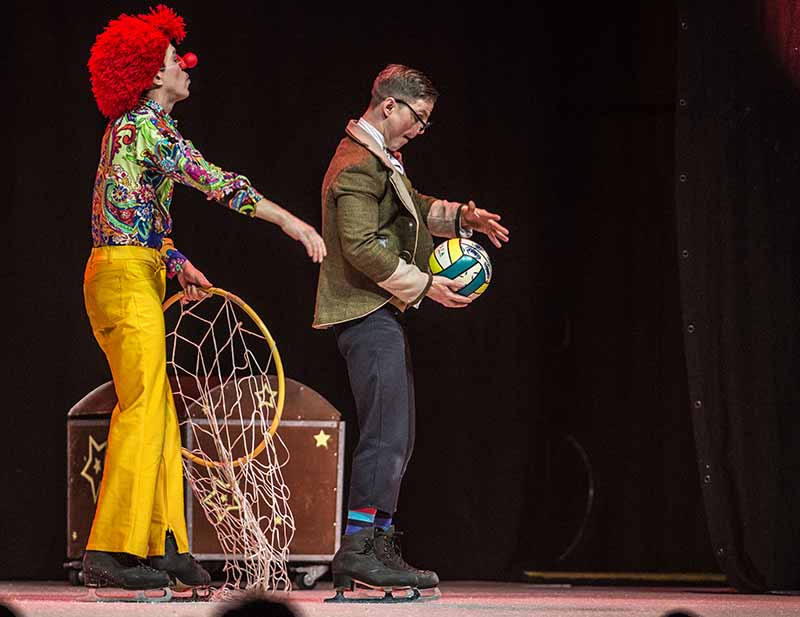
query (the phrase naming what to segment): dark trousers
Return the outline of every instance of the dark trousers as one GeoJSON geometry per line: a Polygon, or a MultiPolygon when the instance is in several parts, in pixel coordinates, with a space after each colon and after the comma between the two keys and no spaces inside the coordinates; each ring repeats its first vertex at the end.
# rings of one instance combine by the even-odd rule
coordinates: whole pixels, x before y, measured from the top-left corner
{"type": "Polygon", "coordinates": [[[413,450],[415,426],[414,384],[409,346],[402,322],[403,316],[392,307],[387,305],[365,317],[335,327],[338,348],[346,362],[358,419],[359,439],[352,461],[349,497],[349,509],[372,507],[390,513],[395,513],[402,479],[413,450]]]}

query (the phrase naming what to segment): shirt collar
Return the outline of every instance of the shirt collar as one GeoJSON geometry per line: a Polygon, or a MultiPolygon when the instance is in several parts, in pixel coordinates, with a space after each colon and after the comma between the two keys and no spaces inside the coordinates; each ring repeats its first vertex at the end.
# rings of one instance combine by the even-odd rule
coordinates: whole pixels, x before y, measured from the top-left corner
{"type": "Polygon", "coordinates": [[[379,145],[382,149],[386,150],[385,140],[382,134],[372,125],[362,116],[356,123],[362,128],[372,137],[376,140],[379,145]]]}
{"type": "Polygon", "coordinates": [[[160,104],[154,100],[149,98],[143,98],[143,104],[151,109],[157,113],[161,115],[168,115],[160,104]]]}
{"type": "Polygon", "coordinates": [[[369,134],[387,154],[390,162],[400,173],[404,174],[404,168],[402,163],[386,146],[384,138],[380,131],[372,125],[363,117],[358,120],[357,124],[369,134]]]}
{"type": "Polygon", "coordinates": [[[144,97],[142,100],[142,105],[155,112],[158,116],[162,118],[177,131],[178,121],[173,118],[159,103],[152,99],[144,97]]]}

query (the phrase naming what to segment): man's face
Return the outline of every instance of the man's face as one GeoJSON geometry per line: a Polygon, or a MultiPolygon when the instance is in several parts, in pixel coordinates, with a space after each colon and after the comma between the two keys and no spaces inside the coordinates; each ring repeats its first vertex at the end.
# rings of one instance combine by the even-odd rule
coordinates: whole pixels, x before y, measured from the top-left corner
{"type": "Polygon", "coordinates": [[[420,99],[406,101],[389,96],[384,102],[384,112],[387,116],[384,136],[387,148],[392,151],[397,151],[425,130],[422,122],[428,122],[434,107],[434,102],[420,99]]]}
{"type": "Polygon", "coordinates": [[[186,99],[189,95],[189,89],[190,79],[188,73],[179,67],[179,58],[174,46],[170,44],[166,51],[163,63],[163,67],[158,74],[161,78],[161,87],[164,93],[172,100],[177,101],[186,99]]]}

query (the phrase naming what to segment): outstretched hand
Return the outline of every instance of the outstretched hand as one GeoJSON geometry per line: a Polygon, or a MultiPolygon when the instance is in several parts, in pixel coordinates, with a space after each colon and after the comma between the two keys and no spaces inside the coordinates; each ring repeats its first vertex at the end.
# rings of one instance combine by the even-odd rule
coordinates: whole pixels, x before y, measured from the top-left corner
{"type": "Polygon", "coordinates": [[[184,304],[190,301],[198,301],[208,297],[209,294],[202,289],[212,287],[212,285],[201,271],[194,267],[192,263],[188,260],[184,262],[182,269],[178,272],[177,277],[180,284],[184,291],[184,295],[180,302],[184,304]]]}
{"type": "Polygon", "coordinates": [[[426,296],[448,308],[463,308],[469,305],[473,299],[458,294],[457,292],[463,285],[459,282],[440,276],[432,276],[432,283],[426,294],[426,296]]]}
{"type": "Polygon", "coordinates": [[[306,250],[308,255],[314,263],[321,263],[327,253],[324,241],[314,228],[277,204],[263,197],[256,205],[255,216],[260,219],[278,225],[287,236],[302,243],[306,250]]]}
{"type": "Polygon", "coordinates": [[[461,221],[464,226],[469,227],[486,235],[497,248],[501,248],[501,242],[509,242],[509,230],[497,222],[502,218],[499,215],[477,207],[474,201],[470,200],[466,206],[461,210],[461,221]]]}
{"type": "Polygon", "coordinates": [[[308,255],[314,263],[321,263],[327,254],[327,251],[323,239],[313,227],[295,216],[289,213],[285,220],[281,225],[281,228],[286,235],[302,243],[306,250],[308,255]]]}

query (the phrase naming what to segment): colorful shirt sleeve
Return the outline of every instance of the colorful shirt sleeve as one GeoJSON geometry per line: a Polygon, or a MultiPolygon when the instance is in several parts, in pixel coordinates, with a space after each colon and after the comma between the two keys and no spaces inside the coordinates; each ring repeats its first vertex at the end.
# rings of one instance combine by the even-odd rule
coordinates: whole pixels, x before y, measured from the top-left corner
{"type": "Polygon", "coordinates": [[[138,128],[137,156],[144,166],[156,171],[174,181],[196,189],[204,193],[209,200],[213,200],[235,211],[252,217],[255,213],[255,204],[264,197],[251,184],[245,176],[223,170],[206,160],[190,141],[184,140],[175,128],[164,118],[151,116],[145,118],[138,128]]]}
{"type": "Polygon", "coordinates": [[[173,241],[166,237],[162,239],[162,245],[160,249],[161,255],[166,267],[168,279],[172,279],[182,270],[187,259],[182,253],[175,248],[173,241]]]}

